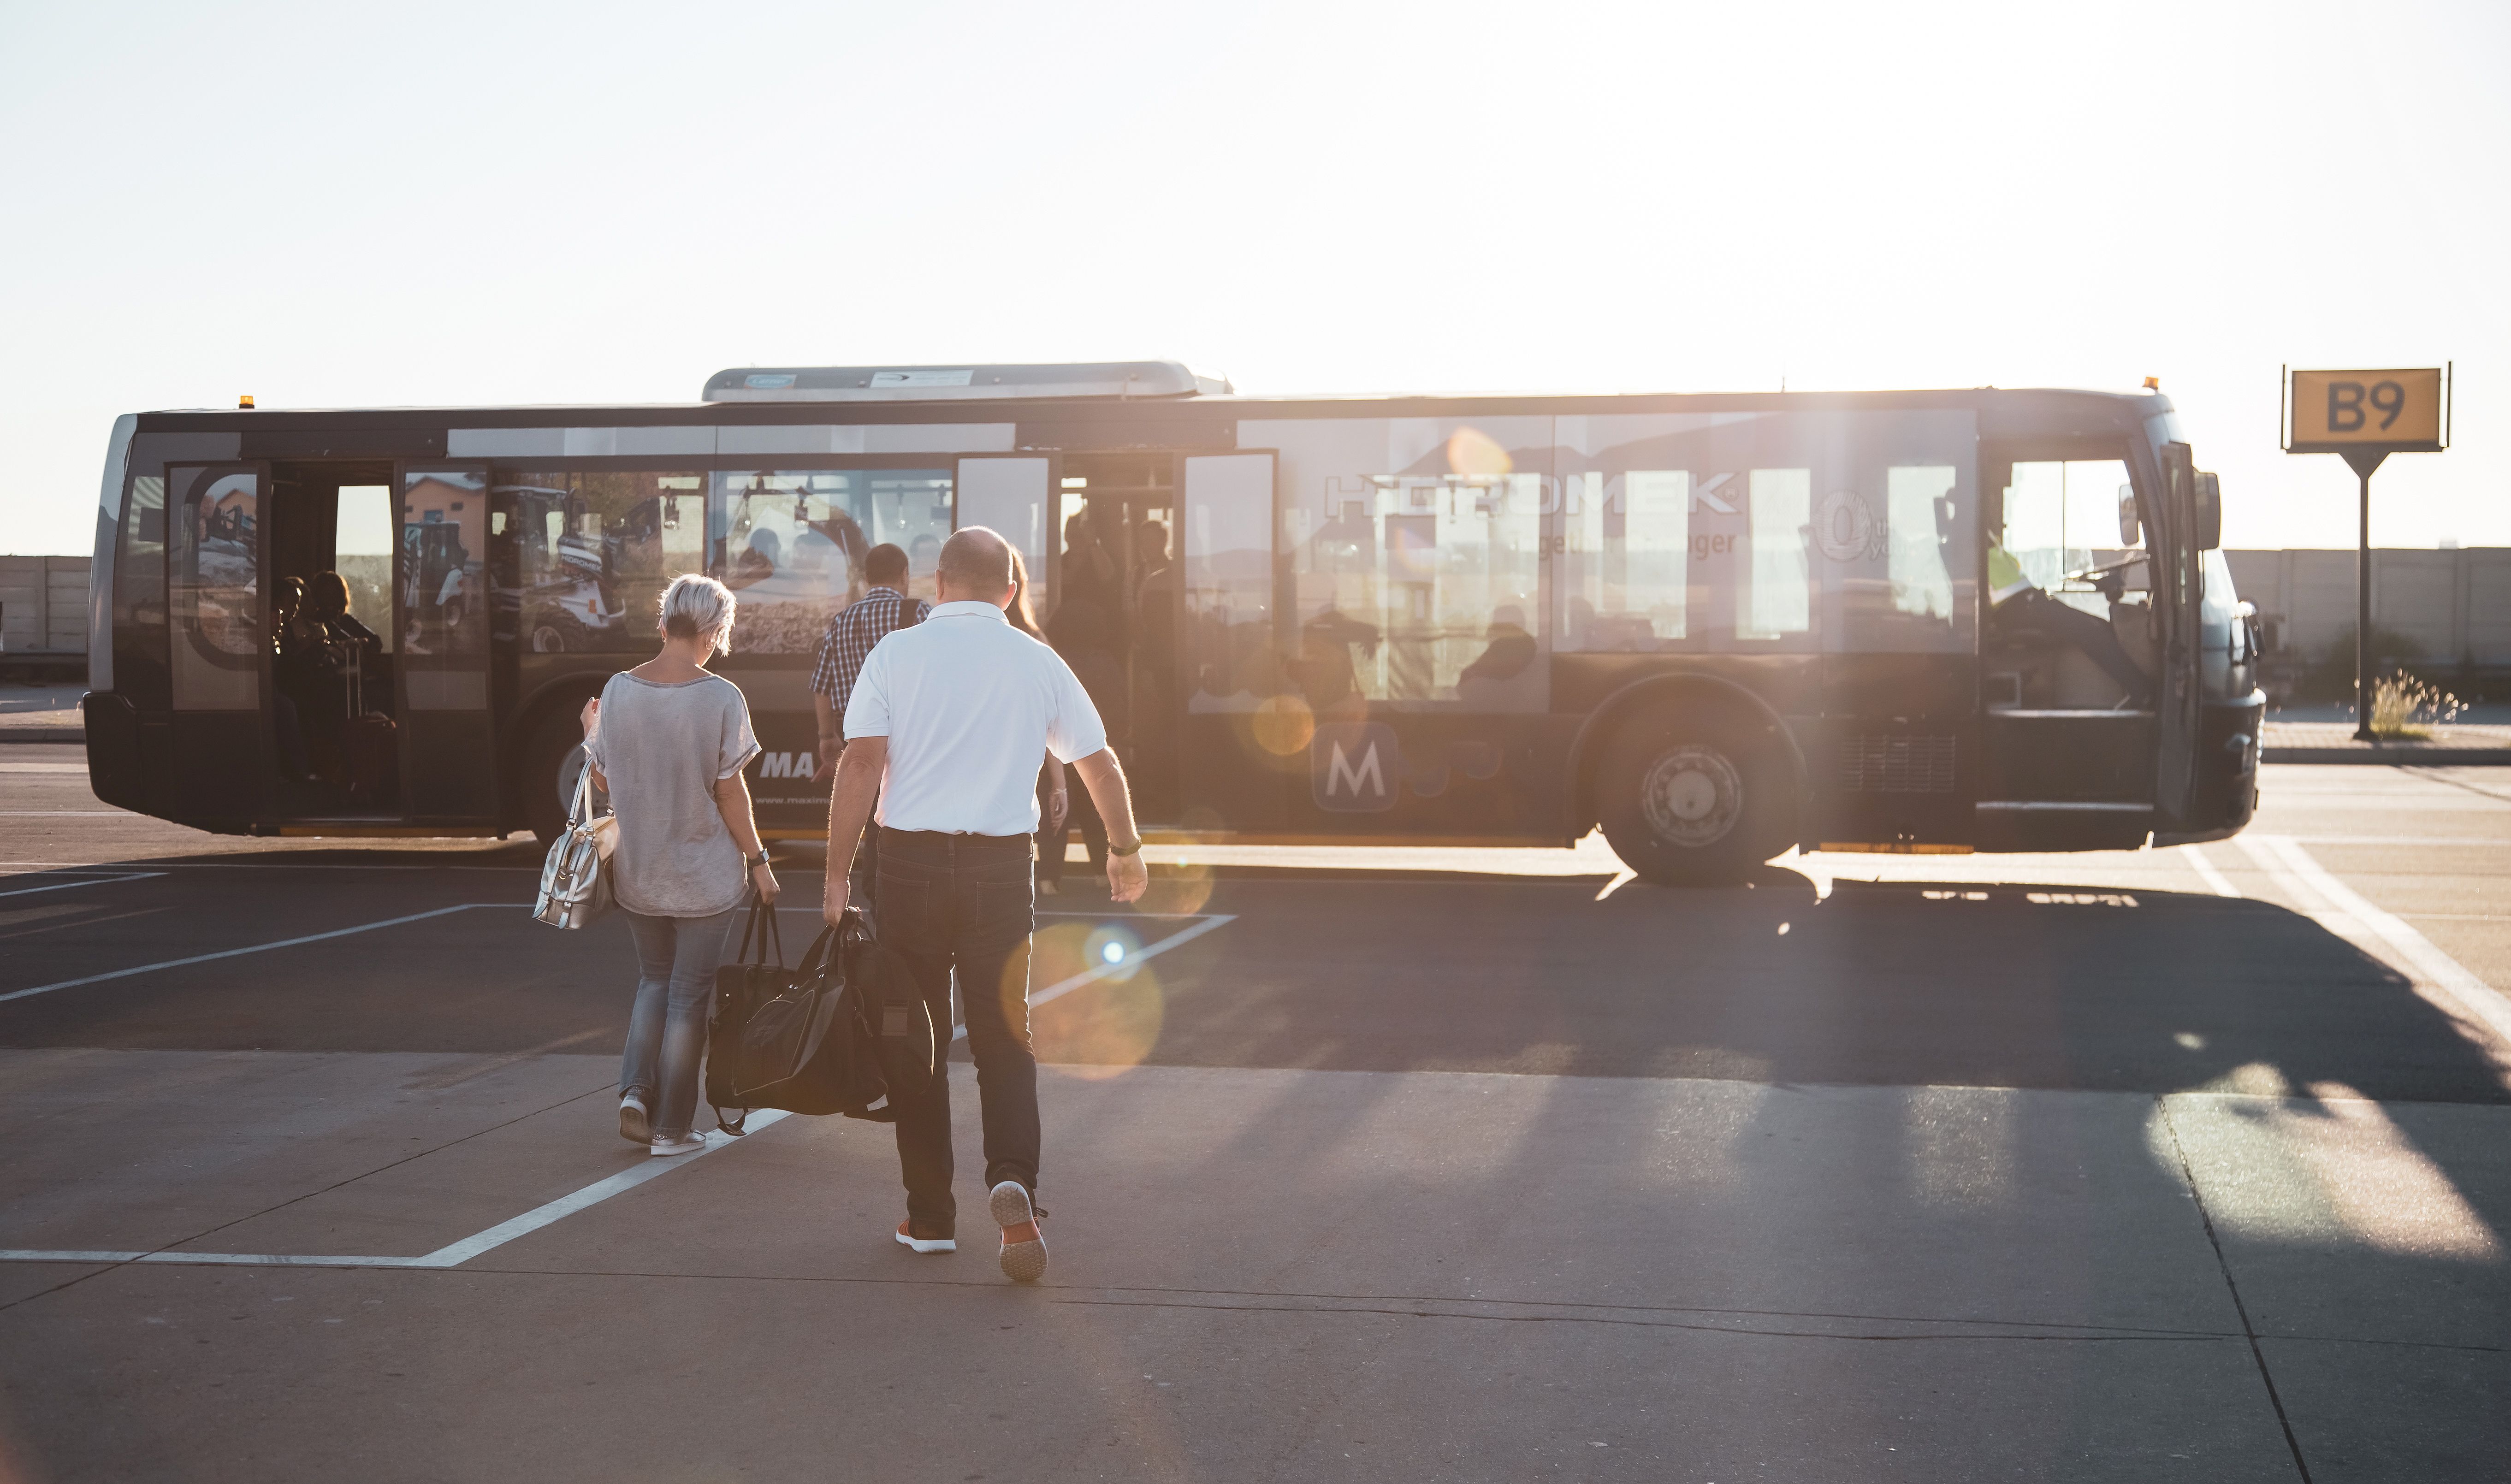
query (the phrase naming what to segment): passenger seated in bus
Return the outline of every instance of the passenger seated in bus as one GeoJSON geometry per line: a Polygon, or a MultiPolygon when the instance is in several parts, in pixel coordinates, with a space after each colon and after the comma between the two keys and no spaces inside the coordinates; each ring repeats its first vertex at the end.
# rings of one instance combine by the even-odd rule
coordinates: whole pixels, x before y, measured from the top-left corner
{"type": "Polygon", "coordinates": [[[2152,702],[2151,678],[2130,658],[2111,623],[2067,604],[2042,590],[2025,575],[2018,560],[1999,544],[1990,545],[1988,555],[1990,610],[1988,623],[1991,635],[2006,642],[2036,642],[2074,648],[2094,662],[2121,687],[2130,709],[2148,709],[2152,702]]]}
{"type": "Polygon", "coordinates": [[[775,576],[782,552],[782,544],[772,530],[761,527],[753,530],[744,549],[725,579],[726,587],[737,590],[775,576]]]}
{"type": "Polygon", "coordinates": [[[1469,681],[1500,682],[1515,678],[1537,659],[1537,642],[1525,627],[1525,610],[1510,604],[1497,607],[1487,632],[1487,648],[1458,673],[1459,690],[1469,681]]]}
{"type": "Polygon", "coordinates": [[[1318,721],[1354,721],[1367,719],[1367,701],[1360,691],[1351,650],[1357,644],[1365,657],[1374,658],[1380,636],[1378,628],[1331,608],[1302,624],[1298,655],[1287,667],[1318,721]]]}

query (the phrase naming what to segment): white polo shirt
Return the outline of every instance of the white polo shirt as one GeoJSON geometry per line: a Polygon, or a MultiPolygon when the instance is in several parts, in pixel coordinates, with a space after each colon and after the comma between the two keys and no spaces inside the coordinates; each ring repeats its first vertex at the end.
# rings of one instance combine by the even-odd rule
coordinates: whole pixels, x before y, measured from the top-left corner
{"type": "Polygon", "coordinates": [[[1094,704],[1068,666],[1051,648],[1011,626],[1000,608],[981,600],[936,604],[923,624],[894,630],[873,646],[853,688],[842,721],[846,738],[886,737],[890,742],[877,820],[900,830],[1012,836],[1032,833],[1040,824],[1035,783],[1047,751],[1066,763],[1105,748],[1107,737],[1094,704]]]}

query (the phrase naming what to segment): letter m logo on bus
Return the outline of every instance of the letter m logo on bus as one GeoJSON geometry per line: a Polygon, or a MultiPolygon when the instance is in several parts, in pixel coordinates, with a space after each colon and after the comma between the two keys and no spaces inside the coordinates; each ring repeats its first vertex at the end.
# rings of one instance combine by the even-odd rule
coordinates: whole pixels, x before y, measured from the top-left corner
{"type": "Polygon", "coordinates": [[[808,780],[816,769],[813,754],[807,751],[798,753],[779,752],[762,752],[760,759],[759,776],[763,779],[793,779],[808,780]]]}
{"type": "Polygon", "coordinates": [[[1404,776],[1402,752],[1393,728],[1381,723],[1332,723],[1318,726],[1310,747],[1312,793],[1316,807],[1327,812],[1372,813],[1393,809],[1397,788],[1404,776]]]}

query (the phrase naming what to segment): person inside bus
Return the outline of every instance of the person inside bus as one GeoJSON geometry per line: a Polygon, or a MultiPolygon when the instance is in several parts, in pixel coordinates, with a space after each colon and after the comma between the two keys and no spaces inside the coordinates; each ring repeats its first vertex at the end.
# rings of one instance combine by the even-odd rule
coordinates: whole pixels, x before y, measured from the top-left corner
{"type": "Polygon", "coordinates": [[[1502,605],[1496,608],[1487,630],[1486,651],[1460,670],[1457,683],[1460,689],[1467,681],[1502,682],[1513,678],[1534,664],[1538,651],[1534,636],[1526,629],[1525,610],[1515,605],[1502,605]]]}
{"type": "Polygon", "coordinates": [[[658,602],[662,651],[655,659],[614,675],[582,714],[585,755],[596,788],[607,790],[619,831],[611,861],[613,892],[633,933],[639,972],[620,1072],[619,1133],[658,1158],[702,1150],[705,1137],[693,1130],[708,1003],[733,917],[747,899],[772,910],[780,889],[758,835],[744,769],[759,752],[743,691],[705,666],[728,647],[737,608],[734,593],[715,579],[686,573],[675,579],[658,602]]]}
{"type": "Polygon", "coordinates": [[[273,590],[272,659],[275,689],[273,712],[282,777],[291,782],[303,782],[314,777],[300,719],[299,697],[320,692],[320,674],[309,666],[311,652],[320,642],[304,611],[305,582],[292,574],[279,579],[273,590]]]}
{"type": "Polygon", "coordinates": [[[1999,540],[1991,542],[1987,554],[1990,609],[1987,624],[1991,635],[2008,643],[2038,643],[2075,648],[2091,660],[2123,688],[2128,708],[2148,709],[2153,696],[2150,678],[2130,658],[2111,624],[2063,601],[2034,585],[1999,540]]]}

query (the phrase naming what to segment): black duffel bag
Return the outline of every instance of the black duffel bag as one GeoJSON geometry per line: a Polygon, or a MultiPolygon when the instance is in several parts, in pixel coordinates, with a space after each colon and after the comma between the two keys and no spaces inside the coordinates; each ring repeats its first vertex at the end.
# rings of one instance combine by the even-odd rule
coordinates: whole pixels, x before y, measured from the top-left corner
{"type": "Polygon", "coordinates": [[[749,1112],[763,1109],[895,1122],[898,1102],[891,1088],[921,1089],[931,1080],[937,1047],[931,1017],[902,961],[877,943],[861,912],[849,908],[840,925],[824,929],[793,970],[784,969],[774,911],[754,903],[735,962],[719,969],[710,1012],[706,1092],[722,1128],[739,1135],[749,1112]]]}

